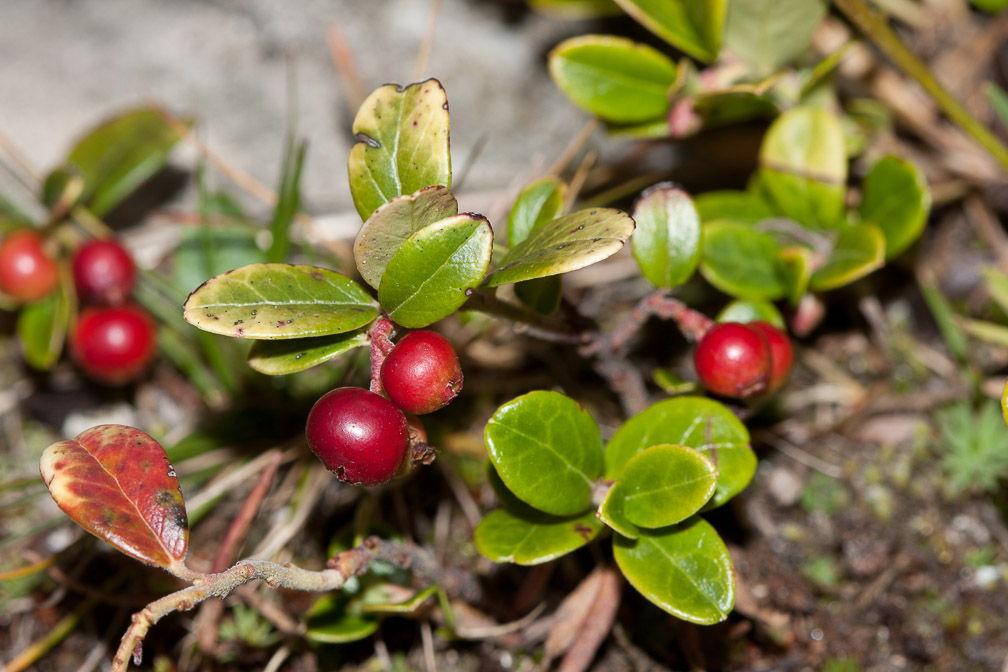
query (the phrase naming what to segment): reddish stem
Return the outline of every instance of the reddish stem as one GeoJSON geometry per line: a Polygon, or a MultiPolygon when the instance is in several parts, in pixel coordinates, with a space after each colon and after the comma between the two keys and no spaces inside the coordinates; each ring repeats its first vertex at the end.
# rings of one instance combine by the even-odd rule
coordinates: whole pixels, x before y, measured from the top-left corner
{"type": "Polygon", "coordinates": [[[384,314],[375,322],[368,332],[370,343],[371,374],[370,391],[381,395],[383,391],[380,379],[380,375],[383,362],[394,347],[390,337],[394,334],[394,325],[384,314]]]}

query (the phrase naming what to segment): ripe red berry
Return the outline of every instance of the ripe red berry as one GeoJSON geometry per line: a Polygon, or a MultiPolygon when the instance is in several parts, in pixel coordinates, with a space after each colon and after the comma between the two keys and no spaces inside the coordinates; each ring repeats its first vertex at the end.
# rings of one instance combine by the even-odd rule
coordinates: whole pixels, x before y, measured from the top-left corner
{"type": "Polygon", "coordinates": [[[133,260],[129,252],[113,239],[88,241],[77,250],[72,263],[73,276],[78,295],[85,302],[113,305],[120,304],[129,298],[135,281],[136,271],[133,260]]]}
{"type": "Polygon", "coordinates": [[[700,381],[710,392],[727,397],[744,398],[762,392],[767,386],[772,366],[770,345],[763,332],[746,324],[729,322],[716,324],[710,328],[698,344],[694,352],[694,363],[700,381]]]}
{"type": "Polygon", "coordinates": [[[393,403],[381,396],[361,388],[345,387],[335,389],[325,394],[316,402],[309,413],[306,424],[306,434],[309,447],[330,471],[334,472],[337,478],[348,483],[369,486],[386,482],[394,477],[407,456],[409,444],[409,432],[406,417],[393,403]]]}
{"type": "Polygon", "coordinates": [[[774,392],[782,386],[788,377],[794,361],[794,352],[792,344],[787,334],[770,323],[762,321],[750,322],[750,326],[760,330],[766,337],[771,349],[772,366],[766,389],[767,392],[774,392]]]}
{"type": "Polygon", "coordinates": [[[151,361],[155,352],[155,327],[149,315],[140,307],[133,305],[126,305],[117,307],[88,307],[81,312],[71,336],[70,351],[73,358],[80,368],[92,378],[100,382],[112,384],[122,384],[137,378],[151,361]]]}
{"type": "Polygon", "coordinates": [[[391,401],[404,411],[420,415],[436,411],[448,404],[462,389],[463,377],[458,358],[450,342],[438,333],[425,330],[417,330],[409,333],[398,342],[382,364],[381,375],[382,388],[391,401]]]}
{"type": "Polygon", "coordinates": [[[41,237],[34,231],[27,228],[9,233],[0,243],[0,291],[21,302],[29,302],[43,298],[55,289],[58,281],[58,268],[56,262],[44,252],[41,237]]]}

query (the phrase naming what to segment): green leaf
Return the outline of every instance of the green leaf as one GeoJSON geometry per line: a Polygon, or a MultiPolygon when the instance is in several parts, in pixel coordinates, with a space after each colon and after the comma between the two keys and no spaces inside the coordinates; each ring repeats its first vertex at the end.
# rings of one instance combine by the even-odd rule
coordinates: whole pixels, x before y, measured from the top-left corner
{"type": "Polygon", "coordinates": [[[726,547],[712,526],[702,519],[695,518],[680,525],[642,533],[635,541],[616,535],[613,539],[615,561],[631,585],[649,600],[665,611],[681,619],[700,624],[712,624],[724,620],[734,605],[735,592],[733,567],[726,547]]]}
{"type": "Polygon", "coordinates": [[[368,637],[378,629],[378,619],[361,614],[357,601],[338,593],[327,595],[316,601],[307,614],[305,637],[310,641],[329,644],[339,644],[357,641],[368,637]]]}
{"type": "Polygon", "coordinates": [[[717,58],[721,42],[726,10],[727,0],[615,0],[627,13],[649,30],[679,49],[705,62],[713,61],[717,58]]]}
{"type": "Polygon", "coordinates": [[[559,307],[562,297],[562,280],[560,276],[550,276],[515,283],[515,294],[523,303],[537,312],[544,315],[553,314],[559,307]]]}
{"type": "Polygon", "coordinates": [[[17,316],[16,331],[23,355],[27,364],[33,368],[45,371],[50,370],[60,357],[71,316],[71,306],[61,282],[55,291],[38,301],[24,305],[17,316]]]}
{"type": "Polygon", "coordinates": [[[788,289],[787,299],[792,306],[797,306],[802,297],[806,292],[810,283],[817,255],[813,250],[799,245],[794,245],[781,248],[777,256],[777,266],[778,274],[788,289]]]}
{"type": "Polygon", "coordinates": [[[481,520],[474,533],[474,541],[478,551],[494,562],[508,562],[523,565],[534,565],[544,563],[566,554],[588,543],[598,535],[603,526],[591,510],[579,515],[564,517],[550,515],[524,505],[521,509],[502,508],[490,512],[481,520]]]}
{"type": "Polygon", "coordinates": [[[391,319],[407,328],[424,327],[449,315],[464,304],[471,289],[479,286],[489,266],[493,243],[493,232],[487,220],[480,215],[466,213],[442,220],[415,233],[403,243],[387,265],[378,290],[379,300],[391,319]]]}
{"type": "Polygon", "coordinates": [[[603,522],[618,533],[630,539],[636,539],[639,535],[639,528],[626,517],[624,508],[627,488],[621,481],[616,481],[609,489],[602,503],[597,510],[597,517],[603,522]]]}
{"type": "Polygon", "coordinates": [[[763,300],[742,300],[738,299],[732,301],[723,308],[716,317],[716,322],[734,322],[745,323],[757,321],[765,321],[783,330],[787,328],[783,317],[774,304],[763,300]]]}
{"type": "Polygon", "coordinates": [[[864,181],[862,198],[859,209],[862,222],[876,224],[884,236],[886,245],[885,258],[890,259],[904,250],[919,237],[927,221],[931,203],[930,194],[923,174],[912,164],[892,156],[886,156],[874,164],[864,181]]]}
{"type": "Polygon", "coordinates": [[[759,183],[781,214],[811,228],[825,229],[835,228],[843,223],[845,186],[847,175],[847,157],[843,131],[839,121],[824,107],[797,107],[786,112],[776,119],[765,135],[760,152],[759,183]]]}
{"type": "Polygon", "coordinates": [[[618,251],[634,230],[634,220],[622,211],[606,208],[592,208],[563,216],[537,228],[522,243],[511,249],[501,262],[501,266],[487,277],[483,284],[490,287],[564,273],[579,269],[605,259],[618,251]]]}
{"type": "Polygon", "coordinates": [[[695,197],[694,203],[702,222],[722,219],[754,224],[762,220],[773,217],[775,213],[759,194],[749,191],[721,190],[706,192],[695,197]]]}
{"type": "Polygon", "coordinates": [[[362,598],[361,613],[366,614],[406,615],[415,613],[434,597],[438,595],[439,586],[433,585],[417,591],[410,597],[401,601],[391,601],[400,597],[402,587],[393,583],[385,583],[369,587],[362,598]]]}
{"type": "Polygon", "coordinates": [[[317,337],[274,340],[258,340],[253,343],[248,354],[248,363],[251,368],[266,375],[282,375],[298,372],[329,360],[357,347],[367,346],[369,342],[367,334],[362,331],[350,332],[317,337]]]}
{"type": "Polygon", "coordinates": [[[640,528],[656,528],[678,523],[700,510],[714,493],[717,481],[717,471],[714,464],[708,456],[686,446],[664,444],[654,446],[635,454],[623,467],[618,482],[623,483],[624,495],[623,509],[627,519],[640,528]]]}
{"type": "Polygon", "coordinates": [[[660,52],[644,44],[620,37],[601,35],[584,35],[566,40],[553,49],[548,60],[549,71],[558,88],[578,106],[606,121],[623,124],[644,122],[664,117],[669,109],[668,91],[677,79],[677,68],[672,60],[660,52]]]}
{"type": "Polygon", "coordinates": [[[727,221],[714,221],[703,224],[703,249],[700,270],[705,279],[721,291],[738,298],[776,300],[786,295],[788,289],[779,273],[777,258],[779,247],[773,236],[756,230],[750,225],[727,221]]]}
{"type": "Polygon", "coordinates": [[[623,11],[611,0],[528,0],[530,8],[545,15],[562,19],[582,19],[618,15],[623,11]]]}
{"type": "Polygon", "coordinates": [[[409,237],[430,225],[458,214],[458,204],[450,190],[442,186],[431,186],[422,189],[415,193],[397,197],[379,206],[362,226],[354,242],[354,256],[358,270],[368,284],[377,289],[390,260],[409,237]]]}
{"type": "Polygon", "coordinates": [[[567,193],[567,184],[554,177],[544,177],[526,186],[518,196],[509,214],[507,227],[508,245],[513,247],[525,240],[534,229],[559,217],[563,210],[567,193]]]}
{"type": "Polygon", "coordinates": [[[749,444],[749,434],[742,422],[725,406],[713,400],[701,397],[684,396],[658,402],[630,419],[620,427],[610,440],[604,454],[606,479],[620,479],[624,467],[631,458],[653,446],[663,444],[684,445],[704,453],[716,466],[718,473],[717,489],[707,508],[720,505],[745,488],[755,473],[756,458],[749,444]]]}
{"type": "Polygon", "coordinates": [[[820,0],[732,0],[728,5],[724,34],[724,47],[732,51],[757,72],[769,74],[801,54],[807,47],[815,30],[826,14],[826,4],[820,0]]]}
{"type": "Polygon", "coordinates": [[[681,285],[692,276],[699,262],[701,253],[701,231],[699,215],[689,195],[684,191],[671,183],[666,182],[655,185],[645,190],[635,205],[633,215],[636,225],[631,241],[634,256],[645,278],[659,288],[670,289],[681,285]]]}
{"type": "Polygon", "coordinates": [[[884,265],[886,241],[880,229],[873,224],[859,224],[842,229],[831,252],[824,265],[812,274],[809,287],[815,291],[823,291],[836,288],[850,283],[868,274],[884,265]]]}
{"type": "Polygon", "coordinates": [[[361,106],[353,122],[352,131],[357,142],[351,149],[348,162],[350,188],[354,203],[362,220],[366,220],[382,203],[404,194],[412,194],[427,186],[439,185],[451,188],[451,168],[449,146],[449,117],[447,97],[442,85],[434,78],[404,87],[391,84],[380,87],[371,93],[361,106]]]}
{"type": "Polygon", "coordinates": [[[484,435],[490,459],[505,485],[518,498],[536,509],[560,516],[582,514],[591,504],[592,488],[602,472],[602,442],[599,428],[587,411],[575,401],[560,393],[549,391],[535,391],[519,397],[499,407],[486,426],[484,435]]]}
{"type": "Polygon", "coordinates": [[[68,173],[79,174],[84,180],[84,190],[80,198],[96,216],[103,217],[144,182],[158,172],[167,162],[172,149],[181,138],[157,109],[145,107],[128,111],[107,121],[91,131],[76,144],[67,157],[63,168],[58,169],[47,177],[45,191],[51,194],[60,190],[54,184],[63,181],[68,173]]]}
{"type": "Polygon", "coordinates": [[[211,278],[190,294],[183,307],[185,320],[205,331],[240,338],[263,339],[282,339],[343,333],[357,329],[371,322],[378,314],[377,306],[362,288],[351,280],[333,271],[318,267],[283,264],[253,264],[211,278]]]}

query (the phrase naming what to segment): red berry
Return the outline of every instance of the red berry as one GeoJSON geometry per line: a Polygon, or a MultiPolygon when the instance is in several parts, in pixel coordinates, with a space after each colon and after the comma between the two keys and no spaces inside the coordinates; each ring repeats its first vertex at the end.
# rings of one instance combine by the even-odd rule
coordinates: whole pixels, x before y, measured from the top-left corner
{"type": "Polygon", "coordinates": [[[425,330],[417,330],[409,333],[398,342],[382,364],[381,375],[382,388],[391,401],[404,411],[420,415],[436,411],[448,404],[462,389],[463,377],[458,358],[450,342],[438,333],[425,330]]]}
{"type": "Polygon", "coordinates": [[[788,377],[794,361],[794,352],[792,344],[786,333],[769,323],[762,321],[750,322],[750,326],[760,330],[768,340],[771,350],[772,368],[767,384],[766,392],[774,392],[782,386],[788,377]]]}
{"type": "Polygon", "coordinates": [[[74,280],[78,295],[82,300],[87,302],[111,305],[121,304],[129,298],[135,280],[136,272],[133,260],[129,252],[113,239],[88,241],[78,249],[74,257],[72,267],[74,280]]]}
{"type": "Polygon", "coordinates": [[[371,486],[386,482],[394,477],[407,456],[409,444],[409,432],[406,417],[396,406],[382,396],[361,388],[346,387],[335,389],[325,394],[316,402],[309,413],[306,424],[307,444],[325,466],[341,480],[353,484],[371,486]]]}
{"type": "Polygon", "coordinates": [[[772,365],[770,344],[761,331],[746,324],[729,322],[716,324],[710,328],[698,344],[694,352],[694,363],[700,381],[710,392],[727,397],[744,398],[761,392],[767,387],[772,365]]]}
{"type": "Polygon", "coordinates": [[[34,230],[22,229],[11,233],[0,242],[0,291],[21,302],[29,302],[43,298],[55,289],[58,281],[58,268],[56,262],[44,252],[41,238],[34,230]]]}
{"type": "Polygon", "coordinates": [[[122,384],[137,378],[149,364],[155,354],[155,327],[149,315],[140,307],[133,305],[126,305],[117,307],[86,307],[79,316],[70,339],[71,355],[81,369],[96,381],[112,384],[122,384]]]}

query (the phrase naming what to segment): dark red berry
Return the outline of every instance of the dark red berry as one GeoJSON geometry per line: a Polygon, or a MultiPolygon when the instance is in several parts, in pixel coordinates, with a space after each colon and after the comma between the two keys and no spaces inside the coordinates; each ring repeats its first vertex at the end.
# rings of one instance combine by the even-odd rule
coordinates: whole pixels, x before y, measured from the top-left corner
{"type": "Polygon", "coordinates": [[[694,352],[694,363],[700,381],[709,391],[725,397],[744,398],[761,392],[767,387],[772,365],[770,344],[761,331],[746,324],[729,322],[716,324],[710,328],[698,344],[694,352]]]}
{"type": "Polygon", "coordinates": [[[398,342],[383,363],[381,371],[382,388],[391,401],[404,411],[420,415],[436,411],[448,404],[462,389],[463,377],[458,358],[450,342],[438,333],[425,330],[417,330],[409,333],[398,342]]]}
{"type": "Polygon", "coordinates": [[[381,396],[361,388],[345,387],[329,391],[316,402],[309,413],[306,424],[307,444],[325,466],[344,482],[368,486],[381,484],[394,477],[407,456],[409,444],[409,430],[405,416],[393,403],[381,396]]]}
{"type": "Polygon", "coordinates": [[[10,233],[0,243],[0,291],[21,302],[30,302],[43,298],[54,290],[58,282],[58,268],[56,263],[44,250],[40,236],[34,230],[22,229],[10,233]]]}
{"type": "Polygon", "coordinates": [[[112,384],[121,384],[136,379],[147,367],[155,354],[155,325],[144,309],[134,304],[115,307],[88,307],[81,311],[71,336],[70,345],[71,355],[80,368],[92,378],[100,382],[112,384]]]}
{"type": "Polygon", "coordinates": [[[127,300],[131,294],[136,274],[134,262],[129,252],[113,239],[104,239],[87,242],[78,249],[72,263],[73,276],[78,295],[85,302],[113,305],[121,304],[127,300]]]}
{"type": "Polygon", "coordinates": [[[759,329],[767,339],[771,349],[772,365],[766,392],[776,392],[786,381],[792,367],[794,359],[794,352],[792,344],[787,334],[772,324],[762,321],[757,321],[749,324],[754,328],[759,329]]]}

